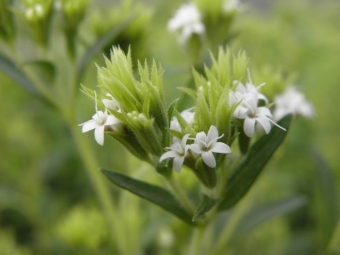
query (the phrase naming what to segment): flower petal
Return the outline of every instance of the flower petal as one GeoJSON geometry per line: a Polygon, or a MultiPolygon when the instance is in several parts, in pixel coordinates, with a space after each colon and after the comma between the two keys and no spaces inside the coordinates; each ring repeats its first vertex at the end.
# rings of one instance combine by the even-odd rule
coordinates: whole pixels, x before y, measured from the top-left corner
{"type": "Polygon", "coordinates": [[[263,128],[266,134],[268,134],[269,133],[271,129],[271,125],[270,122],[267,117],[263,116],[260,116],[256,118],[256,121],[259,122],[259,123],[263,128]]]}
{"type": "Polygon", "coordinates": [[[212,168],[214,168],[216,165],[216,161],[214,156],[212,152],[210,151],[206,151],[208,152],[203,152],[201,155],[202,158],[205,164],[212,168]]]}
{"type": "Polygon", "coordinates": [[[175,157],[173,163],[173,169],[178,172],[180,172],[184,161],[184,157],[175,157]]]}
{"type": "Polygon", "coordinates": [[[174,151],[167,151],[169,152],[165,152],[164,155],[163,153],[159,160],[159,162],[160,162],[168,158],[173,158],[178,157],[178,153],[177,153],[174,151]]]}
{"type": "Polygon", "coordinates": [[[211,125],[207,135],[207,142],[209,143],[211,141],[216,140],[214,139],[218,138],[218,132],[217,128],[213,125],[211,125]]]}
{"type": "Polygon", "coordinates": [[[120,122],[117,118],[112,115],[108,115],[106,121],[104,125],[112,125],[120,123],[120,122]]]}
{"type": "Polygon", "coordinates": [[[245,133],[248,137],[252,137],[254,133],[255,127],[255,119],[250,118],[246,118],[244,122],[244,131],[245,133]]]}
{"type": "Polygon", "coordinates": [[[105,128],[103,125],[101,126],[96,127],[94,134],[95,136],[95,140],[96,140],[98,144],[103,146],[104,142],[104,128],[105,128]]]}
{"type": "Polygon", "coordinates": [[[94,120],[90,120],[80,125],[84,126],[82,128],[82,132],[84,133],[94,129],[98,127],[97,122],[94,120]]]}
{"type": "Polygon", "coordinates": [[[201,154],[202,152],[202,151],[199,146],[200,145],[195,144],[191,144],[193,145],[190,145],[190,148],[193,152],[197,154],[201,154]]]}
{"type": "Polygon", "coordinates": [[[213,147],[210,151],[217,153],[222,153],[224,154],[231,153],[231,151],[230,147],[226,144],[221,142],[217,142],[213,147]]]}

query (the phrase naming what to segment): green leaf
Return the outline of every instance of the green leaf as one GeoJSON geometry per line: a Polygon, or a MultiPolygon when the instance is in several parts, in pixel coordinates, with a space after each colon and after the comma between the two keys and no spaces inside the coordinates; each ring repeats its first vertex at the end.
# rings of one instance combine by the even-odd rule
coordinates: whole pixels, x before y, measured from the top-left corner
{"type": "Polygon", "coordinates": [[[6,74],[7,76],[11,78],[16,82],[23,88],[31,94],[40,96],[40,92],[36,89],[34,85],[27,77],[12,60],[3,55],[0,54],[0,70],[6,74]]]}
{"type": "Polygon", "coordinates": [[[50,62],[42,60],[35,60],[37,61],[32,61],[24,63],[22,66],[24,68],[32,68],[37,75],[46,83],[47,81],[51,85],[54,83],[56,74],[56,70],[54,65],[50,62]]]}
{"type": "Polygon", "coordinates": [[[288,131],[289,126],[291,122],[292,116],[288,115],[278,122],[278,125],[288,130],[284,131],[276,127],[273,127],[270,133],[262,137],[252,146],[242,162],[239,165],[231,174],[226,184],[225,190],[224,197],[219,206],[219,210],[225,210],[230,208],[234,206],[248,191],[262,171],[267,162],[268,162],[276,150],[282,143],[288,131]]]}
{"type": "Polygon", "coordinates": [[[196,221],[200,219],[204,218],[205,214],[208,212],[216,205],[217,201],[217,200],[212,199],[207,196],[208,195],[203,194],[203,196],[202,200],[197,207],[193,217],[192,221],[196,221]]]}
{"type": "Polygon", "coordinates": [[[101,171],[109,178],[112,183],[119,187],[129,191],[136,195],[149,201],[157,205],[181,219],[191,225],[195,224],[191,221],[191,216],[185,211],[181,205],[170,192],[160,187],[153,185],[137,180],[116,172],[102,169],[101,171]]]}
{"type": "Polygon", "coordinates": [[[135,15],[130,15],[122,22],[116,26],[115,26],[97,40],[86,52],[81,58],[77,68],[77,85],[81,80],[83,75],[88,64],[95,55],[104,49],[107,44],[111,42],[117,36],[135,19],[135,15]]]}
{"type": "Polygon", "coordinates": [[[238,225],[235,229],[234,236],[243,236],[250,232],[251,230],[264,223],[276,217],[279,217],[283,215],[291,212],[301,207],[306,205],[307,201],[305,197],[300,196],[298,197],[294,197],[283,199],[279,201],[269,203],[250,210],[249,212],[245,214],[238,225]]]}

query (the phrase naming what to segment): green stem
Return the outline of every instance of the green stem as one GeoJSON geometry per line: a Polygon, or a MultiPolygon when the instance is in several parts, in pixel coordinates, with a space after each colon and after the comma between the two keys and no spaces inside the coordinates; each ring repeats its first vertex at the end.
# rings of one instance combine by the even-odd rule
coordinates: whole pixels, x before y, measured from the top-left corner
{"type": "Polygon", "coordinates": [[[340,219],[339,219],[335,229],[334,230],[333,234],[330,240],[328,247],[329,252],[334,254],[339,251],[340,251],[340,219]]]}
{"type": "Polygon", "coordinates": [[[69,125],[80,154],[82,158],[83,162],[86,167],[88,173],[98,198],[104,210],[104,215],[105,215],[111,231],[112,238],[115,239],[116,234],[115,227],[115,205],[114,201],[111,196],[105,177],[101,173],[98,168],[98,164],[91,146],[86,138],[80,131],[80,129],[77,124],[72,121],[68,121],[69,125]]]}
{"type": "Polygon", "coordinates": [[[182,205],[187,211],[193,215],[194,211],[194,206],[191,201],[186,195],[175,178],[172,175],[168,178],[163,178],[166,180],[169,187],[175,196],[182,205]]]}
{"type": "Polygon", "coordinates": [[[245,199],[239,203],[237,207],[233,210],[232,214],[225,228],[223,229],[221,234],[220,234],[215,246],[213,247],[215,247],[211,255],[225,254],[225,248],[230,240],[232,235],[240,221],[249,207],[248,199],[245,199]],[[224,253],[222,253],[223,251],[224,249],[224,253]]]}
{"type": "Polygon", "coordinates": [[[192,237],[190,243],[188,254],[189,255],[197,255],[202,254],[202,249],[201,251],[202,243],[202,238],[205,228],[206,225],[202,225],[193,229],[192,237]]]}

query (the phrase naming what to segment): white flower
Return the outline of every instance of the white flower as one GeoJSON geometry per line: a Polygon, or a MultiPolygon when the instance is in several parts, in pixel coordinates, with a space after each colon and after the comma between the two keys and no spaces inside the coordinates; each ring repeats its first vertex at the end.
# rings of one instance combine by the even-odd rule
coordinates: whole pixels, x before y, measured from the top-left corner
{"type": "MultiPolygon", "coordinates": [[[[190,124],[194,121],[194,112],[191,110],[194,108],[190,108],[190,109],[185,110],[180,113],[181,115],[189,125],[190,124]]],[[[170,129],[181,132],[181,127],[179,123],[177,118],[175,117],[173,117],[170,123],[170,129]]]]}
{"type": "Polygon", "coordinates": [[[189,145],[186,144],[189,136],[189,134],[188,134],[183,137],[181,141],[176,141],[169,147],[165,147],[170,151],[165,152],[160,158],[159,162],[160,162],[168,158],[174,158],[173,163],[173,167],[175,171],[180,172],[189,148],[189,145]]]}
{"type": "Polygon", "coordinates": [[[181,6],[177,11],[175,15],[169,20],[168,25],[168,30],[172,32],[175,31],[181,30],[181,33],[179,39],[179,43],[183,44],[189,39],[191,35],[195,33],[198,34],[202,34],[205,32],[205,28],[203,23],[201,21],[201,16],[199,11],[195,5],[191,3],[192,4],[186,4],[181,6]]]}
{"type": "Polygon", "coordinates": [[[120,109],[119,104],[115,98],[109,93],[108,93],[105,95],[109,97],[112,99],[103,99],[102,101],[106,108],[111,109],[117,111],[121,110],[120,109]]]}
{"type": "Polygon", "coordinates": [[[239,0],[225,0],[223,6],[223,11],[226,13],[232,12],[240,8],[241,4],[239,0]]]}
{"type": "Polygon", "coordinates": [[[120,125],[121,123],[117,118],[107,113],[107,109],[106,108],[104,112],[98,111],[97,107],[96,94],[95,92],[95,104],[96,112],[92,117],[92,119],[79,125],[80,126],[82,126],[82,133],[87,132],[94,129],[94,133],[95,139],[99,145],[103,145],[104,143],[104,135],[105,127],[109,127],[114,130],[116,125],[120,125]]]}
{"type": "Polygon", "coordinates": [[[234,81],[234,84],[238,84],[237,85],[235,92],[240,94],[238,95],[240,96],[245,95],[250,93],[251,94],[255,94],[258,98],[258,100],[264,100],[266,104],[267,102],[268,104],[268,100],[265,95],[261,94],[258,90],[266,83],[263,83],[256,87],[252,82],[247,82],[244,86],[244,84],[238,81],[234,81]]]}
{"type": "Polygon", "coordinates": [[[226,144],[221,142],[217,142],[217,140],[224,136],[223,135],[219,136],[218,135],[218,131],[216,127],[212,125],[209,130],[207,135],[205,132],[200,132],[196,134],[196,138],[195,139],[194,144],[190,145],[190,149],[195,153],[201,155],[202,158],[205,164],[212,168],[216,167],[216,161],[214,156],[213,153],[220,153],[224,154],[231,153],[231,151],[230,147],[226,144]]]}
{"type": "Polygon", "coordinates": [[[271,118],[272,118],[270,111],[267,107],[261,106],[263,107],[257,107],[258,99],[257,94],[247,93],[243,98],[239,105],[236,109],[233,116],[239,119],[244,119],[244,132],[248,137],[252,137],[255,131],[255,126],[258,122],[264,130],[267,135],[271,129],[271,123],[272,123],[282,129],[285,130],[285,129],[276,124],[271,118]]]}
{"type": "Polygon", "coordinates": [[[314,114],[313,106],[308,102],[306,100],[304,94],[300,92],[294,87],[289,87],[289,88],[285,90],[283,94],[280,95],[275,97],[274,101],[275,105],[275,109],[273,114],[275,120],[279,120],[283,117],[288,114],[295,114],[293,115],[299,114],[306,117],[312,117],[314,114]]]}

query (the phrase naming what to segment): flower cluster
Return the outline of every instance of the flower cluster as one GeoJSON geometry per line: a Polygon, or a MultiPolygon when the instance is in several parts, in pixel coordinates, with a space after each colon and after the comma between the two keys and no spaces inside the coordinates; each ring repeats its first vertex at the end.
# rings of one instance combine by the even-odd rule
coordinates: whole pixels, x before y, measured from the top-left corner
{"type": "Polygon", "coordinates": [[[203,131],[196,134],[196,137],[193,144],[187,144],[190,135],[186,134],[181,141],[175,141],[171,146],[166,148],[168,151],[160,157],[160,162],[168,158],[174,158],[173,167],[179,173],[186,157],[191,156],[195,158],[199,156],[201,157],[206,165],[212,168],[216,168],[216,161],[213,153],[217,153],[226,154],[231,153],[230,147],[226,144],[221,142],[217,142],[223,135],[219,136],[218,131],[216,127],[212,125],[209,130],[207,134],[203,131]],[[190,154],[189,149],[191,152],[190,154]]]}
{"type": "MultiPolygon", "coordinates": [[[[120,48],[114,48],[111,55],[111,60],[106,59],[106,68],[99,68],[100,100],[97,101],[97,94],[84,88],[84,92],[94,99],[96,112],[90,120],[82,124],[82,131],[86,132],[94,129],[95,137],[98,144],[103,145],[105,132],[117,140],[129,150],[133,155],[151,164],[162,174],[166,175],[172,168],[179,173],[184,165],[193,171],[199,180],[206,186],[210,188],[215,187],[217,180],[215,170],[219,168],[227,155],[231,153],[231,147],[234,141],[238,138],[241,153],[247,153],[248,146],[243,146],[241,141],[245,140],[249,142],[257,130],[262,129],[267,135],[271,130],[273,124],[284,130],[272,118],[272,114],[269,108],[269,99],[259,91],[265,83],[255,86],[251,80],[248,65],[248,61],[244,53],[233,56],[227,51],[221,48],[217,60],[212,56],[212,67],[205,67],[205,75],[201,74],[196,71],[192,72],[197,90],[186,88],[186,92],[194,98],[196,105],[180,113],[176,109],[176,102],[167,107],[163,94],[161,71],[154,63],[150,71],[147,65],[138,64],[139,79],[135,77],[129,52],[127,56],[120,48]]],[[[304,101],[300,100],[295,104],[305,106],[304,101]]],[[[295,113],[302,113],[303,110],[295,108],[295,113]]],[[[279,111],[280,104],[275,108],[279,111]]]]}
{"type": "Polygon", "coordinates": [[[296,115],[297,114],[301,115],[305,117],[312,117],[314,114],[313,106],[306,100],[304,94],[296,89],[295,87],[288,87],[283,93],[279,95],[274,98],[275,105],[275,109],[273,115],[275,120],[278,120],[288,114],[292,114],[296,115]]]}
{"type": "Polygon", "coordinates": [[[271,122],[281,128],[272,119],[272,115],[268,107],[263,106],[259,106],[260,100],[267,104],[268,102],[267,98],[262,94],[258,91],[263,84],[262,84],[257,87],[253,85],[249,74],[249,82],[245,85],[238,81],[234,81],[235,84],[237,84],[236,90],[230,92],[230,105],[238,104],[234,112],[234,117],[237,119],[243,120],[243,128],[245,133],[248,137],[252,137],[254,135],[256,124],[257,123],[261,126],[267,135],[271,131],[271,122]]]}
{"type": "Polygon", "coordinates": [[[173,18],[172,17],[168,23],[168,30],[172,32],[180,30],[179,43],[183,44],[189,39],[192,34],[197,34],[199,35],[204,33],[205,31],[205,27],[201,20],[201,16],[199,11],[196,6],[192,3],[190,4],[186,4],[180,7],[177,11],[173,18]]]}

